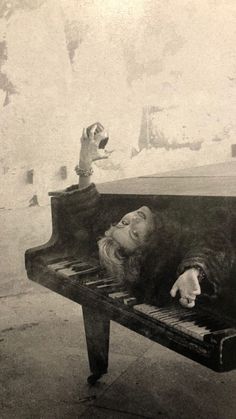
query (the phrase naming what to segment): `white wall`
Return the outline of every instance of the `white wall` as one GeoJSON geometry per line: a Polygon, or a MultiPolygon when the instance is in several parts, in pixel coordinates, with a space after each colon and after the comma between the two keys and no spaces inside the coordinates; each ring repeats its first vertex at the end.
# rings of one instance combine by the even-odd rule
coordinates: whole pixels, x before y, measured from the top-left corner
{"type": "MultiPolygon", "coordinates": [[[[37,194],[39,206],[44,206],[49,203],[47,195],[48,190],[63,188],[77,180],[73,170],[78,158],[80,133],[84,125],[99,120],[110,130],[110,148],[116,150],[109,161],[95,165],[95,181],[99,182],[111,179],[229,160],[231,143],[235,143],[236,83],[236,2],[232,0],[80,0],[39,0],[3,1],[0,11],[0,47],[5,42],[7,49],[7,57],[0,56],[0,131],[1,135],[0,162],[1,189],[0,204],[5,229],[1,231],[1,248],[3,259],[11,257],[12,275],[17,271],[14,260],[21,260],[21,273],[23,268],[21,235],[29,237],[26,245],[30,245],[32,225],[17,212],[18,216],[10,216],[9,208],[21,211],[28,206],[33,196],[37,194]],[[158,106],[163,110],[152,116],[157,134],[165,137],[171,149],[144,150],[131,160],[130,155],[132,147],[138,148],[142,108],[148,105],[158,106]],[[73,63],[69,60],[64,25],[73,21],[76,29],[72,34],[79,43],[74,51],[73,63]],[[171,144],[185,142],[186,138],[191,142],[202,141],[202,148],[198,151],[182,148],[172,149],[171,144]],[[65,180],[60,179],[59,168],[66,164],[69,177],[65,180]],[[34,168],[34,184],[26,183],[26,172],[34,168]],[[9,103],[3,106],[10,85],[16,90],[9,97],[9,103]],[[14,253],[8,241],[15,238],[14,253]]],[[[38,225],[38,243],[45,240],[46,232],[40,225],[48,226],[49,211],[42,211],[38,225]]],[[[33,207],[25,212],[33,217],[33,207]]]]}
{"type": "MultiPolygon", "coordinates": [[[[9,18],[1,17],[1,37],[6,40],[8,58],[3,63],[1,70],[16,88],[17,94],[10,95],[10,104],[0,107],[1,150],[2,208],[27,206],[33,195],[37,193],[39,204],[47,204],[47,190],[61,188],[76,180],[73,170],[78,154],[80,133],[83,126],[100,119],[110,130],[110,148],[117,150],[111,160],[95,168],[95,178],[97,182],[112,178],[137,175],[141,163],[142,172],[162,170],[230,159],[230,144],[235,142],[236,80],[235,30],[236,16],[236,5],[235,1],[175,0],[143,0],[129,1],[101,0],[87,1],[47,0],[35,2],[25,0],[21,3],[11,2],[15,7],[9,18]],[[163,133],[169,144],[202,140],[202,150],[193,152],[188,149],[172,150],[159,149],[147,154],[143,153],[130,161],[131,147],[138,147],[142,107],[148,105],[158,106],[164,110],[155,115],[153,123],[157,131],[163,133]],[[64,28],[67,21],[76,23],[79,41],[72,64],[69,59],[64,28]],[[35,169],[34,185],[28,185],[25,178],[27,169],[35,169]],[[63,164],[68,167],[68,180],[62,181],[58,171],[63,164]]],[[[6,93],[0,90],[3,104],[6,93]]]]}

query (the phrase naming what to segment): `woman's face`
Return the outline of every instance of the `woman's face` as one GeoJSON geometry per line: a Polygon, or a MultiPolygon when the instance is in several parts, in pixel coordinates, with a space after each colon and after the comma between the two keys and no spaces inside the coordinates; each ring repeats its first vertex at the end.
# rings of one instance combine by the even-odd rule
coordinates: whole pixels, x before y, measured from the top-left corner
{"type": "Polygon", "coordinates": [[[119,223],[112,227],[111,232],[111,237],[120,244],[120,246],[126,250],[130,255],[147,241],[149,235],[153,232],[155,227],[154,220],[154,216],[151,210],[147,206],[143,206],[138,209],[123,216],[119,223]]]}

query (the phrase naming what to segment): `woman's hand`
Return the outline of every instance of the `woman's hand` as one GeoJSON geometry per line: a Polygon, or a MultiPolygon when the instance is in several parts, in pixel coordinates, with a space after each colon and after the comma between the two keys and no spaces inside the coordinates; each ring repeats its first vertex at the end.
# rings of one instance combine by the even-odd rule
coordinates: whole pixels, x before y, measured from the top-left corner
{"type": "Polygon", "coordinates": [[[86,167],[86,168],[91,166],[92,162],[101,159],[107,158],[109,154],[104,148],[99,148],[101,141],[105,141],[105,144],[108,140],[108,135],[103,126],[98,122],[94,124],[83,130],[81,138],[80,162],[80,166],[86,167]]]}
{"type": "Polygon", "coordinates": [[[197,295],[201,295],[201,290],[198,279],[198,275],[199,273],[197,269],[193,268],[187,270],[182,274],[180,275],[174,284],[170,292],[170,293],[173,298],[176,297],[177,292],[179,292],[180,296],[180,297],[179,301],[182,306],[187,308],[191,308],[195,306],[195,302],[197,295]]]}

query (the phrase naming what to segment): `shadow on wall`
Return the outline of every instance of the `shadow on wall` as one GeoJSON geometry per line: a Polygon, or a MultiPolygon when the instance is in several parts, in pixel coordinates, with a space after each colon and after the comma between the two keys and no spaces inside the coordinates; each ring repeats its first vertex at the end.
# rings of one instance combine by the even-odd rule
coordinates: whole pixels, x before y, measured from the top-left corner
{"type": "MultiPolygon", "coordinates": [[[[172,136],[167,132],[169,131],[167,127],[171,124],[171,112],[174,112],[169,108],[165,109],[157,106],[143,106],[141,126],[138,143],[139,151],[141,151],[145,148],[163,148],[166,150],[174,150],[184,148],[195,151],[200,150],[204,141],[206,140],[199,129],[199,138],[193,138],[190,133],[191,131],[190,127],[183,121],[181,126],[176,126],[172,136]],[[164,126],[162,120],[164,115],[165,120],[169,118],[169,123],[164,126]]],[[[230,131],[233,127],[228,126],[228,127],[223,128],[221,135],[217,134],[213,135],[212,138],[208,138],[207,141],[218,142],[224,141],[229,135],[230,131]]],[[[188,118],[188,114],[186,114],[186,119],[188,118]]]]}

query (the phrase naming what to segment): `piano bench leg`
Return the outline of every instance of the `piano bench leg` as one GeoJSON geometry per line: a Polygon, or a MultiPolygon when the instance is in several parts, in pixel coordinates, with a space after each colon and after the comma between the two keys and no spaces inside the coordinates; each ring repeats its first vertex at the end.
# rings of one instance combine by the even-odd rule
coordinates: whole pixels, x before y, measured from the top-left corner
{"type": "Polygon", "coordinates": [[[103,314],[98,310],[83,306],[83,315],[87,346],[90,369],[93,374],[86,379],[90,385],[94,385],[99,378],[104,374],[107,373],[108,365],[109,342],[110,328],[110,320],[103,314]]]}

